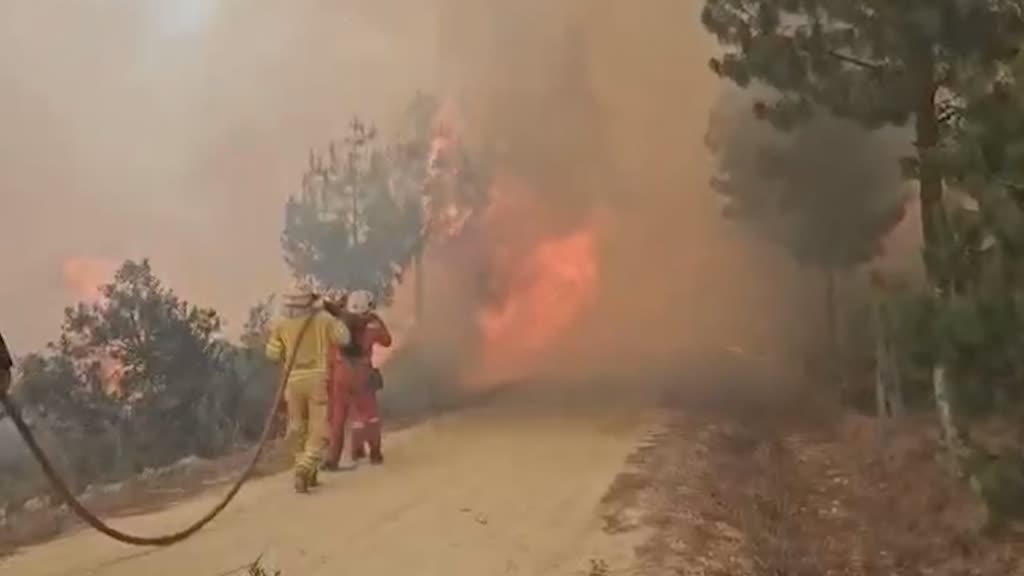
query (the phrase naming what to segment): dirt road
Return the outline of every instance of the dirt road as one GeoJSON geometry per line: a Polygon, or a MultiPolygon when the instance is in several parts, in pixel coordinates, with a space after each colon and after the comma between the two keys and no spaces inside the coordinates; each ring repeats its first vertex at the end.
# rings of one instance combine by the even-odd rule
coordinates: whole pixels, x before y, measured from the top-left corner
{"type": "MultiPolygon", "coordinates": [[[[287,474],[254,481],[212,526],[191,540],[170,549],[150,550],[125,547],[88,531],[28,550],[0,562],[0,573],[22,576],[136,576],[143,575],[216,576],[230,573],[262,554],[268,569],[280,569],[283,576],[309,576],[346,574],[379,575],[586,574],[594,557],[611,565],[628,563],[632,546],[623,536],[614,540],[603,532],[599,504],[630,454],[657,422],[650,394],[605,393],[595,399],[583,391],[525,388],[506,393],[486,404],[387,437],[387,465],[330,475],[314,495],[293,495],[287,474]]],[[[115,525],[140,533],[168,532],[199,516],[216,496],[215,492],[157,513],[117,520],[115,525]]]]}

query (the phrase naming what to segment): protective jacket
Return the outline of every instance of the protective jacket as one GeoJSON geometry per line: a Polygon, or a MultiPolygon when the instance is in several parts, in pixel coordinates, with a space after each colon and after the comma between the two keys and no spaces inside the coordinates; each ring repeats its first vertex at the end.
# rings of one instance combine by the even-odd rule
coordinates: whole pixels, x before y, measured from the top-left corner
{"type": "Polygon", "coordinates": [[[309,485],[314,484],[322,453],[328,442],[328,369],[332,351],[349,343],[349,335],[343,324],[322,309],[312,307],[307,310],[282,319],[273,327],[266,346],[266,355],[277,362],[286,363],[295,358],[286,385],[285,396],[288,415],[288,434],[295,458],[296,490],[305,491],[309,485]],[[308,320],[308,327],[302,332],[308,320]]]}
{"type": "Polygon", "coordinates": [[[371,459],[376,462],[382,461],[380,422],[376,394],[382,385],[381,373],[372,365],[373,347],[378,345],[386,347],[392,345],[392,338],[385,324],[376,314],[356,315],[345,312],[337,312],[338,316],[343,320],[351,336],[349,344],[341,347],[335,356],[332,370],[329,417],[330,427],[330,441],[325,461],[328,467],[336,466],[343,450],[346,424],[352,416],[352,458],[357,461],[365,456],[365,445],[369,445],[371,459]]]}

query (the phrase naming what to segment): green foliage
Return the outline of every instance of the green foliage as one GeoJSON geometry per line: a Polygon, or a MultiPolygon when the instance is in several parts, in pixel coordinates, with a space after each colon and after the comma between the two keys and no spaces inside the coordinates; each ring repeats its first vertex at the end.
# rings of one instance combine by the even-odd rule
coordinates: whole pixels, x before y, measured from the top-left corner
{"type": "Polygon", "coordinates": [[[406,190],[396,190],[394,185],[407,179],[397,177],[395,158],[386,151],[376,146],[377,131],[357,119],[352,122],[349,135],[340,144],[332,143],[325,158],[311,153],[309,168],[303,178],[301,194],[288,200],[282,243],[287,264],[297,276],[311,276],[326,285],[374,291],[384,302],[390,299],[396,281],[409,265],[421,242],[423,225],[419,197],[406,190]]]}
{"type": "Polygon", "coordinates": [[[922,292],[901,291],[889,293],[886,305],[890,315],[890,334],[907,392],[916,403],[923,402],[929,391],[928,369],[934,362],[943,362],[953,377],[959,408],[968,416],[979,417],[1020,405],[1024,398],[1024,390],[1019,381],[1024,368],[1019,352],[1024,343],[1024,301],[1017,299],[956,295],[942,300],[922,292]]]}
{"type": "Polygon", "coordinates": [[[981,455],[972,465],[973,470],[972,485],[984,502],[989,513],[987,529],[992,530],[1000,530],[1010,521],[1024,519],[1024,460],[1019,453],[1005,452],[981,455]]]}
{"type": "Polygon", "coordinates": [[[825,270],[850,269],[881,254],[883,238],[903,219],[905,200],[892,146],[882,136],[868,132],[854,124],[822,116],[790,134],[782,135],[759,123],[749,112],[720,110],[709,140],[718,158],[718,172],[712,185],[726,200],[725,213],[746,223],[781,245],[803,265],[825,270]]]}
{"type": "Polygon", "coordinates": [[[476,213],[487,202],[486,172],[470,159],[467,149],[457,142],[452,127],[435,125],[440,103],[430,96],[418,94],[405,112],[403,133],[391,145],[379,145],[376,130],[357,119],[352,122],[348,136],[339,143],[331,143],[325,156],[312,153],[299,195],[288,200],[282,243],[287,263],[296,276],[310,276],[329,286],[373,290],[385,304],[392,298],[395,287],[417,256],[422,254],[430,241],[453,232],[457,223],[476,213]]]}
{"type": "Polygon", "coordinates": [[[240,347],[232,349],[232,373],[238,382],[237,389],[240,395],[234,408],[230,413],[234,415],[242,439],[246,441],[254,441],[258,439],[262,429],[267,411],[272,405],[278,383],[279,367],[267,358],[264,351],[274,310],[274,298],[270,297],[258,303],[250,309],[248,319],[244,327],[240,347]]]}
{"type": "Polygon", "coordinates": [[[772,88],[778,96],[757,102],[755,110],[778,128],[788,129],[809,119],[818,108],[870,128],[905,124],[913,118],[916,153],[901,162],[907,175],[920,181],[922,225],[925,239],[925,262],[932,284],[949,293],[957,247],[950,236],[943,204],[944,178],[962,171],[962,161],[969,157],[952,144],[961,129],[963,115],[980,93],[987,93],[1015,57],[1024,38],[1024,15],[1017,3],[1008,1],[915,0],[897,3],[880,0],[705,0],[702,17],[705,27],[717,37],[725,53],[711,62],[713,71],[741,86],[762,85],[772,88]]]}
{"type": "Polygon", "coordinates": [[[61,355],[51,347],[48,353],[27,355],[20,364],[21,378],[15,392],[16,401],[27,408],[33,419],[37,433],[43,426],[59,443],[56,447],[63,464],[63,470],[73,485],[80,489],[92,482],[110,480],[123,470],[116,461],[118,454],[118,440],[115,426],[121,411],[116,399],[104,393],[99,386],[94,385],[99,379],[89,379],[93,375],[79,369],[70,357],[61,355]]]}
{"type": "Polygon", "coordinates": [[[779,126],[786,127],[808,117],[816,106],[840,117],[849,118],[870,127],[907,123],[938,91],[945,91],[943,120],[957,108],[962,78],[980,68],[993,69],[1016,53],[1024,33],[1024,21],[1018,4],[1006,1],[965,2],[957,0],[917,0],[895,3],[884,0],[706,0],[701,20],[727,51],[712,61],[712,70],[744,87],[758,81],[777,90],[781,97],[760,103],[757,109],[779,126]]]}
{"type": "Polygon", "coordinates": [[[979,73],[970,95],[965,101],[955,135],[950,141],[945,160],[949,168],[949,178],[971,198],[974,210],[959,210],[972,228],[973,237],[969,238],[975,253],[996,245],[1007,281],[1017,282],[1024,253],[1024,144],[1024,94],[1019,85],[1024,69],[1024,58],[1019,58],[1010,65],[988,74],[979,73]]]}
{"type": "Polygon", "coordinates": [[[223,431],[213,433],[204,421],[223,419],[223,397],[224,376],[227,372],[223,348],[216,339],[222,323],[215,311],[190,305],[160,283],[146,260],[139,263],[128,261],[116,272],[113,282],[102,289],[103,301],[93,304],[82,304],[67,310],[58,347],[62,356],[79,362],[88,387],[99,390],[104,384],[98,380],[102,361],[109,356],[120,368],[120,376],[115,377],[121,400],[117,423],[123,434],[131,436],[139,466],[160,465],[148,459],[154,454],[190,454],[207,455],[222,449],[223,431]]]}
{"type": "MultiPolygon", "coordinates": [[[[189,304],[160,282],[147,261],[123,263],[111,283],[103,287],[100,303],[81,303],[66,310],[60,338],[43,353],[27,357],[20,365],[22,377],[15,394],[35,420],[56,434],[75,476],[83,483],[109,479],[169,464],[189,454],[208,457],[220,454],[254,434],[242,416],[256,412],[264,413],[269,403],[262,397],[249,398],[248,383],[263,367],[253,362],[254,352],[245,348],[238,350],[218,337],[221,323],[215,311],[189,304]]],[[[255,348],[256,334],[251,334],[248,343],[255,348]]]]}
{"type": "Polygon", "coordinates": [[[1024,111],[1019,84],[1020,48],[1024,43],[1024,13],[1018,1],[994,0],[971,2],[960,0],[704,0],[703,25],[718,38],[724,53],[710,64],[717,74],[741,86],[768,86],[779,96],[759,101],[754,110],[779,128],[789,129],[810,119],[818,108],[869,128],[912,123],[916,153],[900,162],[905,174],[920,183],[921,219],[925,243],[923,253],[930,289],[893,306],[902,315],[894,336],[908,372],[927,373],[930,363],[946,367],[954,388],[952,398],[936,388],[935,401],[944,402],[941,420],[952,456],[964,460],[958,445],[969,439],[961,424],[964,415],[978,416],[1019,405],[1024,368],[1018,360],[1024,324],[1020,309],[1022,249],[1024,245],[1024,192],[1020,160],[1024,159],[1024,111]]]}

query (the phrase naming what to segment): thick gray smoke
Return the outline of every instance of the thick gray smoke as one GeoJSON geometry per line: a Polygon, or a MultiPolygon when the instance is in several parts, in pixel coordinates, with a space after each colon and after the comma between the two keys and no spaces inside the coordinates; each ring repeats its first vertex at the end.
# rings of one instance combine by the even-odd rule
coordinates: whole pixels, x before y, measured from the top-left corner
{"type": "MultiPolygon", "coordinates": [[[[0,175],[4,221],[0,231],[0,257],[17,278],[0,284],[0,318],[19,352],[55,336],[61,307],[74,297],[61,273],[67,260],[151,256],[158,272],[189,299],[217,307],[239,325],[247,307],[286,279],[278,242],[284,199],[297,188],[308,149],[339,135],[355,112],[388,125],[418,88],[454,98],[471,142],[506,172],[522,180],[545,208],[533,218],[552,234],[579,226],[595,206],[607,208],[612,217],[600,250],[599,301],[552,356],[572,371],[604,370],[596,356],[629,366],[674,356],[688,349],[737,345],[770,354],[792,340],[777,327],[796,327],[790,300],[792,277],[770,252],[756,250],[720,220],[718,199],[708,190],[709,163],[703,140],[708,114],[719,88],[705,65],[713,47],[697,21],[699,3],[657,0],[634,3],[611,0],[459,0],[389,1],[257,0],[40,3],[30,0],[11,0],[0,5],[0,175]]],[[[471,314],[456,297],[447,296],[453,314],[471,314]]]]}
{"type": "Polygon", "coordinates": [[[584,374],[616,368],[631,370],[650,362],[668,361],[697,350],[738,348],[777,358],[800,340],[801,326],[796,306],[802,288],[785,259],[769,249],[759,249],[721,219],[719,201],[709,189],[710,164],[703,140],[710,108],[718,96],[719,85],[706,66],[713,47],[697,21],[698,3],[652,0],[637,5],[611,0],[526,1],[441,0],[441,58],[445,84],[454,90],[473,138],[482,149],[493,151],[497,165],[524,179],[546,208],[537,218],[546,218],[552,233],[579,225],[595,207],[609,208],[611,226],[601,248],[599,303],[551,355],[550,369],[584,374]]]}

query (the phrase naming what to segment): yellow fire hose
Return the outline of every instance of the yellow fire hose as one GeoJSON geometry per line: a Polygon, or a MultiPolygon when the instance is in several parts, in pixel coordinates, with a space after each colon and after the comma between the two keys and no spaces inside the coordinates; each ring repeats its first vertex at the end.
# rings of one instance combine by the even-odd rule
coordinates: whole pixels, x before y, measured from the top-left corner
{"type": "MultiPolygon", "coordinates": [[[[282,371],[273,404],[270,408],[258,445],[246,468],[223,497],[210,511],[190,525],[179,531],[165,535],[148,537],[129,534],[113,528],[87,509],[68,487],[43,451],[23,417],[19,408],[9,396],[0,396],[0,401],[52,486],[76,515],[93,529],[117,541],[134,546],[166,547],[181,542],[200,531],[225,509],[252,475],[268,441],[271,437],[278,405],[282,401],[287,381],[294,365],[297,356],[293,353],[282,371]]],[[[303,324],[298,335],[295,348],[299,347],[313,319],[312,314],[303,324]]]]}

